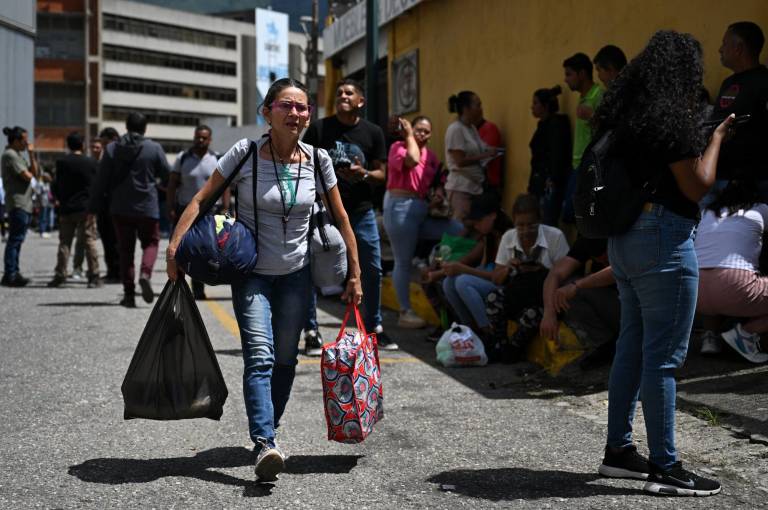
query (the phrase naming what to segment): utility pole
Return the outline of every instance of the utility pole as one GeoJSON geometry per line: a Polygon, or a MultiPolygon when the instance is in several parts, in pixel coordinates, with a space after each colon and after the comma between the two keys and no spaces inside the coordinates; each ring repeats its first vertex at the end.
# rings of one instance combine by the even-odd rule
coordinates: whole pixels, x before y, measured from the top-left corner
{"type": "Polygon", "coordinates": [[[318,76],[319,54],[318,50],[319,16],[319,0],[312,0],[312,17],[309,42],[306,54],[307,68],[307,83],[310,93],[310,103],[314,106],[312,114],[312,121],[317,119],[319,107],[318,102],[318,76]]]}
{"type": "Polygon", "coordinates": [[[378,124],[378,72],[377,66],[378,58],[379,34],[379,17],[378,0],[366,0],[366,64],[365,79],[366,119],[374,124],[378,124]]]}

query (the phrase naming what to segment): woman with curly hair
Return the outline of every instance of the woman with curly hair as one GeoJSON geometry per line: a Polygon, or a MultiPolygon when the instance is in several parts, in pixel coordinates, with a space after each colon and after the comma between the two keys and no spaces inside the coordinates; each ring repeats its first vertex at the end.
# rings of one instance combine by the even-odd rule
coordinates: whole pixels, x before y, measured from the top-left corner
{"type": "Polygon", "coordinates": [[[731,116],[717,127],[708,142],[701,128],[703,107],[699,100],[703,71],[701,45],[692,35],[660,30],[653,35],[645,49],[622,71],[606,94],[593,119],[597,140],[607,131],[612,131],[611,149],[623,160],[637,187],[652,185],[653,194],[629,232],[609,238],[608,253],[619,290],[621,305],[621,327],[610,377],[607,443],[604,460],[598,471],[604,476],[647,480],[644,490],[663,495],[709,496],[721,492],[720,484],[683,469],[675,448],[675,369],[682,365],[685,358],[696,305],[699,274],[693,239],[699,213],[697,203],[713,184],[720,145],[731,121],[731,116]],[[638,398],[641,394],[650,454],[648,460],[638,453],[632,441],[632,425],[638,398]]]}

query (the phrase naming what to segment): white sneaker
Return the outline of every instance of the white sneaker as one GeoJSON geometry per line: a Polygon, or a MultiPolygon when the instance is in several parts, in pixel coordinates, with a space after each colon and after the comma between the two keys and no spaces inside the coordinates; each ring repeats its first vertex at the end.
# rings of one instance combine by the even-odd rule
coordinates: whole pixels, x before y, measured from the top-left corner
{"type": "Polygon", "coordinates": [[[51,237],[50,233],[46,232],[44,232],[40,234],[40,236],[41,238],[46,239],[51,238],[51,237]]]}
{"type": "Polygon", "coordinates": [[[83,279],[83,274],[82,270],[76,270],[72,272],[71,278],[78,281],[83,279]]]}
{"type": "Polygon", "coordinates": [[[743,330],[739,323],[734,328],[720,335],[725,341],[730,346],[746,359],[753,363],[763,363],[768,361],[768,353],[761,352],[760,339],[760,334],[756,333],[749,333],[743,330]]]}
{"type": "Polygon", "coordinates": [[[713,331],[709,330],[705,330],[701,336],[701,344],[702,342],[700,353],[703,355],[716,355],[722,353],[722,346],[717,334],[713,331]]]}
{"type": "Polygon", "coordinates": [[[419,329],[425,327],[427,324],[427,322],[410,309],[400,312],[397,325],[402,328],[409,329],[419,329]]]}

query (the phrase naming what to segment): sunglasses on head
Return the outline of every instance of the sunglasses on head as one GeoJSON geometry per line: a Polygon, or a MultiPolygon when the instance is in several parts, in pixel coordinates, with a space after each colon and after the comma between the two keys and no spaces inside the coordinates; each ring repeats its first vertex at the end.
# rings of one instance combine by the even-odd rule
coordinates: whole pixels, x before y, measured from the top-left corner
{"type": "Polygon", "coordinates": [[[311,114],[312,110],[312,106],[307,104],[300,103],[293,101],[276,101],[271,104],[271,109],[282,111],[286,113],[289,113],[295,109],[297,114],[300,116],[307,116],[311,114]]]}

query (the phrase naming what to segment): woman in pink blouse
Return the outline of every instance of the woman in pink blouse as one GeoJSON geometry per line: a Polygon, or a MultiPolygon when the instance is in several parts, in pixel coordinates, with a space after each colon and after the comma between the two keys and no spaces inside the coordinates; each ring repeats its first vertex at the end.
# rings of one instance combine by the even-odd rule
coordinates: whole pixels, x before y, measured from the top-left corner
{"type": "Polygon", "coordinates": [[[439,169],[440,163],[435,153],[426,147],[432,132],[431,122],[427,117],[419,116],[414,119],[413,124],[403,118],[398,118],[399,130],[403,136],[403,140],[395,142],[390,149],[387,164],[387,191],[384,198],[383,215],[384,225],[388,235],[394,256],[393,282],[400,306],[399,326],[406,328],[420,328],[426,325],[425,321],[418,316],[411,310],[409,294],[411,275],[411,262],[414,256],[417,244],[420,239],[439,240],[445,232],[456,233],[463,227],[457,222],[442,218],[432,218],[428,216],[429,204],[427,200],[428,193],[439,169]]]}

